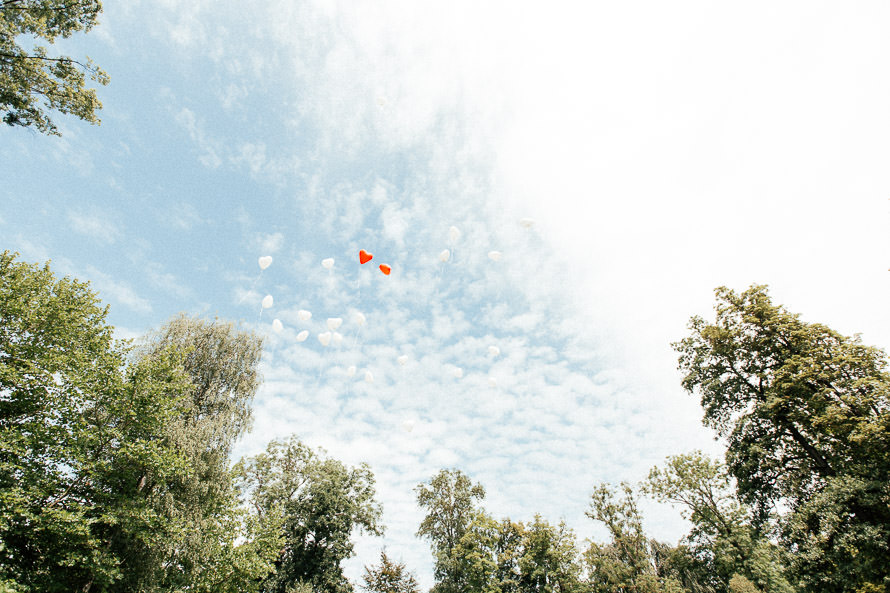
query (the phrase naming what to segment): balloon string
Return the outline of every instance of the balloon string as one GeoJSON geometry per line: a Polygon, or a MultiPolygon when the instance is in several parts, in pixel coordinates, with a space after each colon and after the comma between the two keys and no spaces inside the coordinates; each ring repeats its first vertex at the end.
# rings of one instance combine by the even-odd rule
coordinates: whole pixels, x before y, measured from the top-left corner
{"type": "Polygon", "coordinates": [[[245,294],[243,294],[236,304],[240,305],[244,300],[247,296],[247,295],[251,293],[258,283],[263,273],[262,269],[245,294]]]}

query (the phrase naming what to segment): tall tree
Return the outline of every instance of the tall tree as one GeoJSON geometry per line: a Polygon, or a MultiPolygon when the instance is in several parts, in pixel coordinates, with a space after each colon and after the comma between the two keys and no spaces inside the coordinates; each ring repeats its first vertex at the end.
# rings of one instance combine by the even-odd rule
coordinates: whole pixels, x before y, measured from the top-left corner
{"type": "Polygon", "coordinates": [[[100,0],[3,0],[0,4],[0,109],[4,112],[3,121],[10,126],[34,126],[38,131],[48,134],[61,135],[47,112],[52,109],[96,124],[100,123],[96,113],[101,107],[94,88],[86,88],[86,77],[102,85],[108,84],[108,76],[88,58],[79,60],[66,56],[49,56],[46,46],[33,43],[43,41],[51,44],[59,38],[66,38],[79,31],[88,31],[95,25],[102,8],[100,0]]]}
{"type": "Polygon", "coordinates": [[[536,515],[533,522],[524,527],[522,542],[522,554],[519,560],[520,574],[520,590],[524,593],[571,593],[583,590],[580,578],[581,568],[579,561],[574,532],[562,522],[554,527],[536,515]]]}
{"type": "Polygon", "coordinates": [[[269,593],[285,593],[302,582],[318,593],[349,593],[353,589],[343,573],[340,563],[353,555],[352,530],[382,536],[381,507],[375,500],[374,476],[365,464],[357,468],[350,468],[337,460],[324,457],[323,452],[312,451],[294,436],[287,441],[272,441],[263,454],[239,462],[244,488],[249,491],[250,503],[261,517],[271,513],[282,513],[284,544],[275,563],[276,572],[263,582],[263,590],[269,593]]]}
{"type": "Polygon", "coordinates": [[[747,506],[739,503],[729,476],[723,464],[697,452],[669,457],[664,468],[653,468],[645,484],[645,491],[661,501],[681,505],[683,516],[692,523],[692,530],[684,539],[694,557],[702,561],[703,569],[699,573],[701,583],[709,582],[718,590],[727,590],[732,577],[740,576],[764,592],[791,593],[795,591],[784,576],[785,565],[783,552],[768,539],[768,535],[751,522],[751,515],[747,506]]]}
{"type": "Polygon", "coordinates": [[[481,510],[476,503],[485,497],[484,488],[479,484],[473,484],[469,478],[458,469],[442,470],[427,483],[419,484],[415,489],[419,506],[425,509],[427,513],[420,525],[417,535],[428,539],[434,552],[435,562],[436,591],[440,593],[448,593],[461,590],[461,577],[455,565],[453,551],[477,514],[481,510]]]}
{"type": "Polygon", "coordinates": [[[885,353],[816,323],[808,323],[771,301],[765,286],[753,286],[740,294],[726,288],[717,288],[716,320],[712,323],[697,316],[690,321],[690,336],[676,344],[685,389],[700,394],[706,424],[716,429],[728,442],[727,465],[737,481],[741,499],[753,504],[760,520],[767,520],[772,509],[789,507],[782,521],[784,542],[793,553],[793,568],[805,590],[831,592],[855,591],[864,587],[890,587],[890,459],[890,381],[885,353]]]}
{"type": "MultiPolygon", "coordinates": [[[[170,529],[147,546],[135,546],[133,542],[122,540],[120,544],[125,551],[125,582],[120,585],[135,590],[149,589],[178,590],[187,586],[195,588],[199,582],[210,583],[222,581],[234,586],[233,558],[244,553],[236,550],[236,538],[245,539],[247,531],[253,530],[256,538],[252,545],[276,540],[270,532],[278,525],[245,516],[242,512],[234,475],[230,467],[230,455],[233,444],[250,426],[251,404],[260,383],[258,367],[262,352],[262,340],[251,332],[237,329],[233,324],[179,316],[146,337],[136,355],[136,360],[152,360],[170,350],[181,353],[180,366],[190,385],[180,403],[181,412],[165,424],[164,437],[167,444],[183,454],[187,460],[186,471],[177,479],[156,485],[154,475],[147,473],[142,479],[146,490],[152,494],[157,513],[168,521],[170,529]],[[223,580],[218,571],[227,576],[223,580]]],[[[244,579],[251,583],[269,572],[272,552],[267,545],[257,548],[256,564],[241,564],[244,579]]]]}
{"type": "Polygon", "coordinates": [[[105,321],[107,313],[87,284],[67,278],[57,279],[46,264],[43,268],[18,261],[13,253],[0,253],[0,581],[15,582],[22,591],[112,591],[121,580],[121,556],[112,544],[117,534],[124,533],[134,542],[148,542],[163,519],[155,511],[143,477],[149,475],[162,484],[184,475],[185,457],[164,440],[165,426],[182,411],[181,401],[190,384],[181,367],[181,353],[166,349],[154,357],[126,367],[127,346],[113,339],[112,328],[105,321]]]}
{"type": "Polygon", "coordinates": [[[602,484],[595,488],[591,498],[591,508],[586,513],[590,518],[603,523],[609,532],[612,541],[604,545],[592,541],[583,556],[591,589],[595,593],[622,593],[626,592],[651,593],[680,593],[682,588],[678,580],[664,570],[659,561],[662,557],[655,553],[663,547],[645,536],[635,494],[628,484],[621,484],[621,499],[610,485],[602,484]]]}

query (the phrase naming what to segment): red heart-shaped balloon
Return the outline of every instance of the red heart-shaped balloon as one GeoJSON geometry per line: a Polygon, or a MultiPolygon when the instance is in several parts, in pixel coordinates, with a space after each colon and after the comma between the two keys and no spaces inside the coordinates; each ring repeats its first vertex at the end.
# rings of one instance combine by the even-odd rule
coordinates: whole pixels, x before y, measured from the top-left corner
{"type": "Polygon", "coordinates": [[[385,264],[381,264],[379,267],[382,273],[388,276],[391,272],[391,267],[385,264]]]}
{"type": "Polygon", "coordinates": [[[364,250],[360,250],[359,255],[359,259],[361,264],[365,264],[373,258],[373,255],[369,253],[364,250]]]}

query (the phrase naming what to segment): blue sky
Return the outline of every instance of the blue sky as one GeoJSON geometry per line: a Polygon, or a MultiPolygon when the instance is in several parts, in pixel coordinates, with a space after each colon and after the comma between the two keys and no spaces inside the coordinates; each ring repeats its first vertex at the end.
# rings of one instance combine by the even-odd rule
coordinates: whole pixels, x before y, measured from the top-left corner
{"type": "MultiPolygon", "coordinates": [[[[890,80],[886,75],[888,6],[884,3],[756,2],[732,7],[708,2],[552,3],[469,3],[279,1],[235,3],[162,0],[106,5],[99,28],[58,45],[73,55],[88,54],[110,74],[99,128],[58,116],[62,139],[6,128],[0,137],[0,236],[27,261],[52,260],[55,271],[91,281],[110,308],[110,318],[122,337],[136,337],[181,311],[240,321],[267,337],[254,431],[239,445],[239,454],[257,453],[270,439],[294,434],[350,463],[369,462],[377,477],[387,535],[362,539],[347,571],[355,579],[384,544],[431,585],[431,559],[425,543],[412,537],[421,517],[411,489],[443,467],[459,467],[488,488],[487,508],[498,517],[564,519],[584,538],[602,535],[583,514],[594,483],[639,480],[667,455],[698,448],[720,451],[700,422],[696,400],[682,392],[671,342],[683,337],[689,316],[710,313],[713,287],[768,283],[775,298],[806,317],[883,347],[890,346],[887,166],[890,156],[890,80]],[[340,345],[319,343],[330,318],[342,318],[340,345]],[[370,264],[358,265],[360,248],[375,254],[370,264]],[[263,255],[274,259],[262,273],[256,261],[263,255]],[[378,262],[393,266],[389,277],[376,270],[378,262]]],[[[655,536],[675,542],[684,526],[675,513],[649,505],[648,525],[655,536]]]]}

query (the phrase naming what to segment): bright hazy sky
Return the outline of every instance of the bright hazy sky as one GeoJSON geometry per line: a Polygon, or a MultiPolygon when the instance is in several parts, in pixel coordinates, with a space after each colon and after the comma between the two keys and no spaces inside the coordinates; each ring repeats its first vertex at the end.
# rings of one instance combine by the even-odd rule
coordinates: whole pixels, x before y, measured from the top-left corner
{"type": "MultiPolygon", "coordinates": [[[[458,467],[487,488],[486,507],[495,517],[565,519],[581,538],[603,535],[583,514],[596,482],[638,481],[667,456],[698,448],[720,452],[702,425],[696,398],[682,392],[671,342],[682,338],[690,315],[711,315],[714,287],[769,283],[774,299],[804,316],[882,347],[890,346],[888,218],[890,4],[877,2],[385,2],[159,0],[107,3],[98,29],[58,45],[76,56],[87,54],[110,73],[100,128],[57,116],[62,139],[18,129],[0,129],[0,238],[29,261],[53,260],[54,270],[93,282],[122,337],[137,336],[180,312],[238,320],[267,337],[253,431],[237,448],[248,455],[291,433],[351,464],[371,464],[388,531],[383,538],[361,538],[347,574],[357,580],[363,564],[376,562],[382,546],[432,584],[428,544],[413,537],[421,518],[411,489],[443,467],[458,467]],[[328,318],[342,318],[340,344],[321,345],[328,318]],[[360,248],[375,254],[370,264],[358,265],[360,248]],[[390,277],[377,271],[378,262],[392,266],[390,277]],[[274,258],[261,274],[258,257],[274,258]]],[[[675,512],[647,504],[647,526],[656,537],[676,543],[685,528],[675,512]]]]}

